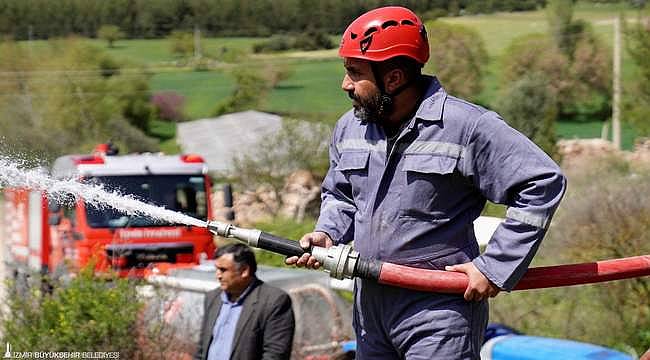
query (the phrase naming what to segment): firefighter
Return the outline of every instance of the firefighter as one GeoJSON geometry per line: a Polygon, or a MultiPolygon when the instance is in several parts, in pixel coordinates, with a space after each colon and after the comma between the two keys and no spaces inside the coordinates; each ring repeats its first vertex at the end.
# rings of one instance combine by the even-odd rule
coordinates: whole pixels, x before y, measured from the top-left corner
{"type": "MultiPolygon", "coordinates": [[[[488,318],[488,298],[512,289],[527,269],[545,233],[552,216],[565,191],[566,181],[557,164],[525,136],[508,126],[498,114],[447,94],[436,77],[423,75],[421,69],[430,56],[426,31],[420,19],[404,7],[382,7],[368,12],[353,21],[343,34],[339,51],[346,71],[341,87],[352,100],[353,108],[340,118],[334,130],[330,147],[330,168],[323,182],[321,212],[314,232],[305,234],[299,243],[307,250],[311,244],[325,247],[353,242],[361,256],[421,268],[464,272],[470,279],[464,295],[434,294],[386,286],[363,280],[356,280],[353,324],[355,329],[358,359],[478,359],[488,318]],[[481,255],[472,224],[484,207],[486,200],[507,205],[506,219],[498,228],[481,255]]],[[[321,266],[312,255],[305,255],[286,259],[287,264],[317,268],[321,266]]]]}

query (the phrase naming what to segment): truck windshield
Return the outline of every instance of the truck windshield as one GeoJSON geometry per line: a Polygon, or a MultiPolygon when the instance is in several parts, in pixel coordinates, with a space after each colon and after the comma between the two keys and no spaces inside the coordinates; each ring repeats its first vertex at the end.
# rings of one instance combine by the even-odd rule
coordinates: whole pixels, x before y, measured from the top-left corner
{"type": "MultiPolygon", "coordinates": [[[[92,183],[103,184],[108,190],[116,190],[123,194],[134,194],[138,199],[148,203],[164,207],[174,211],[178,211],[199,219],[206,220],[207,216],[207,201],[205,181],[203,176],[181,175],[146,175],[142,176],[99,176],[86,179],[92,183]]],[[[89,227],[98,228],[136,227],[167,226],[174,225],[147,217],[129,216],[116,209],[99,209],[91,205],[87,205],[86,212],[89,227]]]]}

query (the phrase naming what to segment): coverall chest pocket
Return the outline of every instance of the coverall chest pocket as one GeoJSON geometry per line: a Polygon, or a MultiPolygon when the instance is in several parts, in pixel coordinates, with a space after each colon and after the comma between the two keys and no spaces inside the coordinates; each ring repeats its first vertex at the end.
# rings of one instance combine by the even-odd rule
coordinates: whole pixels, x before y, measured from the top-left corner
{"type": "Polygon", "coordinates": [[[347,152],[342,152],[336,170],[341,172],[350,186],[353,199],[358,208],[361,208],[360,205],[365,203],[368,189],[368,173],[369,151],[349,151],[347,152]]]}
{"type": "Polygon", "coordinates": [[[412,217],[437,219],[446,218],[446,209],[449,196],[453,196],[453,177],[459,159],[442,155],[422,154],[404,154],[401,176],[403,188],[400,194],[400,215],[404,217],[412,217]]]}

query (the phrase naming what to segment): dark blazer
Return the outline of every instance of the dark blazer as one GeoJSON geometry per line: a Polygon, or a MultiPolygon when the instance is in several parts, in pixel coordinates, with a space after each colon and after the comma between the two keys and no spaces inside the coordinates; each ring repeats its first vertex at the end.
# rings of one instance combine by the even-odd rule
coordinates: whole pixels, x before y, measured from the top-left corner
{"type": "MultiPolygon", "coordinates": [[[[266,284],[260,280],[256,279],[256,286],[244,300],[242,311],[236,326],[231,355],[231,360],[276,359],[290,359],[295,326],[291,300],[287,293],[279,289],[266,284]]],[[[212,340],[212,332],[222,304],[220,288],[207,293],[205,298],[204,313],[199,343],[194,359],[207,359],[209,346],[212,340]]]]}

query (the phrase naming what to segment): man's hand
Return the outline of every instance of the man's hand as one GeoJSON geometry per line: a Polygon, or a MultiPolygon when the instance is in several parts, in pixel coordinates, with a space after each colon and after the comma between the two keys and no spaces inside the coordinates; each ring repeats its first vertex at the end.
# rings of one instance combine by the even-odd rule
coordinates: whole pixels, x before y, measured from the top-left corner
{"type": "MultiPolygon", "coordinates": [[[[307,233],[299,240],[300,246],[304,249],[309,249],[313,245],[328,248],[333,245],[333,241],[327,233],[317,231],[315,232],[307,233]]],[[[309,253],[304,253],[300,258],[296,256],[289,257],[284,261],[288,265],[295,265],[299,267],[304,267],[317,269],[322,265],[309,253]]]]}
{"type": "Polygon", "coordinates": [[[464,294],[465,301],[480,301],[488,298],[489,297],[495,297],[500,292],[499,288],[482,274],[471,261],[467,263],[445,267],[445,271],[452,271],[465,273],[469,278],[468,286],[464,294]]]}

